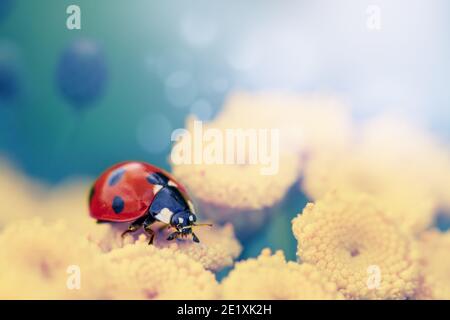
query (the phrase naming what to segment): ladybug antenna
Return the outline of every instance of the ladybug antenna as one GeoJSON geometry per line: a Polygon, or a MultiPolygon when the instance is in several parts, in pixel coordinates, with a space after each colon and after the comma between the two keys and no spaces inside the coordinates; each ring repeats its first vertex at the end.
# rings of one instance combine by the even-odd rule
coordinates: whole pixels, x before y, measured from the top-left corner
{"type": "Polygon", "coordinates": [[[207,226],[211,227],[214,225],[212,224],[206,223],[203,223],[199,224],[194,224],[191,226],[195,227],[202,226],[207,226]]]}

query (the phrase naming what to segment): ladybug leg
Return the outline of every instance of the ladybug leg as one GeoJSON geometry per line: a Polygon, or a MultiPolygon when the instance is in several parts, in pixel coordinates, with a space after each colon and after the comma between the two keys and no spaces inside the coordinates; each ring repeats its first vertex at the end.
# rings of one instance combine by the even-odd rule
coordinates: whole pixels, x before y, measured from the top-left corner
{"type": "Polygon", "coordinates": [[[172,233],[168,236],[167,240],[170,241],[171,241],[179,237],[180,233],[181,232],[176,231],[172,233]]]}
{"type": "Polygon", "coordinates": [[[149,238],[149,243],[148,243],[149,245],[153,244],[154,239],[155,237],[155,233],[150,227],[150,225],[144,227],[144,231],[148,234],[149,238]]]}
{"type": "Polygon", "coordinates": [[[171,228],[170,224],[166,224],[161,226],[160,226],[157,231],[160,232],[164,230],[165,229],[169,229],[171,228]]]}
{"type": "Polygon", "coordinates": [[[129,225],[128,229],[123,232],[121,236],[122,238],[127,234],[132,233],[136,231],[141,228],[141,227],[145,220],[145,217],[141,217],[129,225]]]}
{"type": "Polygon", "coordinates": [[[145,220],[144,223],[144,231],[148,234],[149,238],[149,245],[154,243],[153,242],[155,237],[155,232],[149,227],[157,220],[150,215],[148,215],[145,220]]]}
{"type": "Polygon", "coordinates": [[[193,241],[197,243],[201,242],[200,241],[198,238],[195,234],[195,233],[192,232],[193,241]]]}

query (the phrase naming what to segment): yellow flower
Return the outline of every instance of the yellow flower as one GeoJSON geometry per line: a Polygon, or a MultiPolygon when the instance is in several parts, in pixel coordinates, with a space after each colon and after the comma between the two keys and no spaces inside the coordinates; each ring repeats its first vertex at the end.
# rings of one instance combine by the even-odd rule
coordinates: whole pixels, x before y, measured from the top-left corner
{"type": "MultiPolygon", "coordinates": [[[[235,156],[230,164],[225,159],[218,163],[211,163],[203,159],[198,163],[194,162],[188,163],[172,163],[174,175],[185,183],[190,191],[199,199],[218,206],[224,206],[236,209],[249,211],[271,206],[282,199],[287,190],[298,178],[300,161],[297,154],[281,150],[280,154],[276,153],[272,164],[267,159],[250,159],[250,155],[259,155],[258,150],[252,150],[249,138],[244,143],[243,163],[237,163],[237,150],[233,150],[235,156]],[[275,172],[264,172],[272,165],[275,172]]],[[[226,130],[233,129],[265,129],[278,128],[273,126],[268,127],[260,126],[256,120],[251,127],[241,126],[232,122],[228,123],[219,119],[206,124],[202,124],[203,132],[212,129],[226,137],[226,130]]],[[[187,131],[194,136],[196,118],[190,118],[187,122],[187,131]]],[[[185,136],[177,143],[181,143],[190,137],[185,136]]],[[[235,140],[240,140],[236,136],[233,143],[236,149],[237,144],[235,140]]],[[[267,146],[269,151],[278,151],[277,146],[272,150],[267,146]]],[[[228,151],[224,150],[224,159],[228,151]]],[[[263,143],[259,142],[257,147],[263,143]]]]}
{"type": "Polygon", "coordinates": [[[111,250],[133,242],[131,237],[122,238],[121,234],[128,227],[129,223],[99,223],[89,215],[88,200],[88,193],[91,185],[84,181],[67,181],[64,184],[49,190],[46,194],[42,196],[40,204],[35,209],[38,215],[45,218],[48,221],[62,220],[81,236],[97,246],[103,251],[107,252],[111,250]]]}
{"type": "Polygon", "coordinates": [[[399,170],[401,174],[415,179],[423,184],[425,191],[442,192],[444,185],[448,185],[448,181],[450,166],[450,151],[449,146],[442,143],[437,136],[434,136],[424,128],[412,122],[405,121],[398,117],[390,115],[385,115],[374,119],[365,125],[362,135],[361,148],[364,155],[368,157],[373,156],[377,153],[381,156],[382,162],[377,162],[379,170],[399,170]]]}
{"type": "MultiPolygon", "coordinates": [[[[94,244],[86,239],[85,235],[74,232],[63,222],[45,225],[38,219],[30,219],[10,224],[1,234],[0,239],[4,245],[0,255],[0,298],[7,299],[123,299],[133,298],[146,299],[212,299],[218,297],[218,285],[213,274],[205,269],[201,263],[183,253],[183,249],[159,248],[147,244],[146,239],[104,253],[94,244]],[[79,275],[79,290],[70,285],[75,281],[71,276],[74,271],[79,275]]],[[[209,263],[211,267],[216,267],[226,259],[222,256],[208,256],[209,252],[199,252],[197,254],[202,262],[209,263]]]]}
{"type": "Polygon", "coordinates": [[[285,258],[282,252],[278,251],[272,256],[269,249],[265,249],[257,259],[250,259],[237,263],[235,269],[231,271],[228,277],[224,279],[221,285],[224,299],[343,299],[342,295],[337,290],[336,285],[328,281],[324,275],[315,267],[309,264],[300,264],[293,262],[286,262],[285,258]]]}
{"type": "MultiPolygon", "coordinates": [[[[195,230],[196,235],[200,238],[201,243],[194,243],[189,237],[184,240],[167,241],[166,238],[173,230],[158,231],[153,245],[158,248],[164,248],[173,252],[174,255],[181,254],[185,254],[201,264],[204,268],[213,271],[218,271],[233,264],[234,259],[238,257],[242,249],[241,245],[235,238],[232,225],[229,224],[222,227],[217,226],[200,228],[195,230]]],[[[140,244],[148,244],[148,238],[144,236],[139,236],[135,242],[131,236],[124,238],[124,244],[113,248],[118,248],[131,243],[140,244]]],[[[113,244],[120,232],[121,231],[111,231],[110,234],[113,244]]],[[[142,251],[142,256],[149,253],[145,246],[139,246],[142,251]]],[[[100,243],[105,243],[107,238],[100,240],[100,243]]]]}
{"type": "Polygon", "coordinates": [[[109,272],[105,269],[98,249],[73,231],[63,223],[54,223],[46,226],[38,219],[29,218],[8,225],[0,235],[2,246],[0,253],[0,299],[57,299],[80,298],[108,298],[105,288],[109,272]],[[78,273],[80,281],[70,275],[77,277],[78,273]],[[79,290],[77,283],[81,284],[79,290]]]}
{"type": "Polygon", "coordinates": [[[234,259],[238,257],[242,249],[242,248],[238,241],[235,239],[232,225],[228,224],[223,227],[214,226],[211,228],[200,228],[195,230],[196,235],[198,236],[201,242],[199,243],[194,243],[190,240],[184,241],[173,241],[169,242],[161,239],[161,235],[155,243],[156,246],[162,248],[167,248],[172,251],[174,255],[181,253],[185,254],[201,264],[206,269],[214,271],[218,271],[225,267],[230,266],[233,264],[234,259]]]}
{"type": "Polygon", "coordinates": [[[394,117],[383,116],[375,119],[363,125],[358,136],[358,143],[351,144],[340,150],[319,150],[310,160],[305,168],[302,188],[312,199],[319,199],[329,191],[346,189],[350,192],[364,192],[374,197],[377,202],[404,231],[417,234],[423,231],[432,224],[437,206],[450,202],[450,193],[446,198],[445,194],[450,178],[450,161],[448,149],[437,141],[425,131],[394,117]]]}
{"type": "Polygon", "coordinates": [[[376,170],[377,165],[371,162],[376,162],[379,158],[371,158],[374,160],[362,159],[356,154],[347,153],[349,155],[333,158],[326,155],[317,155],[304,171],[303,190],[313,199],[319,199],[329,192],[336,190],[344,190],[348,193],[365,193],[371,195],[376,201],[379,207],[384,209],[387,215],[398,224],[403,231],[413,234],[418,234],[427,228],[432,224],[437,202],[430,192],[426,192],[421,184],[405,176],[399,171],[376,170]]]}
{"type": "Polygon", "coordinates": [[[219,288],[214,276],[210,271],[205,270],[201,264],[181,252],[175,252],[169,249],[161,249],[147,245],[146,240],[138,243],[115,249],[106,254],[109,263],[109,267],[114,270],[114,275],[110,278],[112,298],[123,299],[214,299],[218,298],[219,288]]]}
{"type": "Polygon", "coordinates": [[[419,292],[416,296],[417,299],[443,299],[450,300],[450,232],[442,233],[435,231],[429,231],[422,235],[420,239],[420,246],[422,273],[422,281],[419,292]]]}
{"type": "Polygon", "coordinates": [[[216,126],[234,128],[278,128],[281,134],[280,138],[282,149],[290,153],[306,153],[313,152],[317,149],[333,149],[339,146],[347,144],[352,134],[351,118],[349,110],[343,103],[334,97],[323,95],[301,95],[272,92],[249,93],[236,92],[227,99],[222,111],[213,122],[216,126]]]}
{"type": "MultiPolygon", "coordinates": [[[[222,227],[218,226],[197,228],[195,231],[201,242],[196,244],[190,237],[182,241],[167,241],[166,238],[173,229],[167,230],[158,230],[159,224],[152,228],[157,232],[156,237],[153,245],[159,248],[166,248],[171,251],[175,255],[182,253],[192,258],[202,264],[204,268],[213,271],[218,271],[233,264],[234,259],[238,257],[242,249],[241,245],[235,237],[232,225],[229,224],[222,227]]],[[[92,221],[85,221],[82,233],[90,242],[96,245],[104,252],[108,252],[114,249],[121,248],[126,245],[131,244],[146,244],[148,247],[148,238],[145,236],[128,235],[122,239],[121,235],[126,226],[122,224],[121,228],[115,225],[107,223],[99,225],[92,221]]],[[[143,255],[148,253],[145,246],[141,246],[143,255]]],[[[84,219],[80,219],[78,226],[79,229],[80,222],[84,219]]]]}
{"type": "Polygon", "coordinates": [[[278,173],[274,175],[261,175],[260,171],[261,165],[211,165],[205,164],[193,165],[176,165],[173,169],[174,175],[184,183],[197,200],[205,202],[218,207],[225,207],[234,210],[246,211],[259,210],[266,207],[269,207],[281,200],[289,188],[296,180],[298,176],[298,168],[296,165],[298,161],[295,157],[285,157],[281,159],[278,173]]]}
{"type": "Polygon", "coordinates": [[[257,230],[264,222],[268,213],[267,208],[271,207],[281,201],[289,188],[296,180],[298,176],[297,157],[285,156],[280,162],[279,172],[272,176],[260,175],[260,166],[246,165],[178,165],[173,168],[174,175],[185,184],[191,194],[195,199],[195,203],[201,216],[220,224],[231,222],[240,234],[257,230]]]}
{"type": "Polygon", "coordinates": [[[293,220],[293,232],[298,242],[298,256],[301,261],[315,265],[337,284],[338,288],[347,298],[356,299],[404,299],[412,296],[418,284],[419,276],[417,249],[413,241],[402,233],[397,226],[388,219],[369,197],[353,194],[331,193],[315,203],[309,203],[300,215],[293,220]]]}
{"type": "Polygon", "coordinates": [[[34,211],[35,206],[39,204],[39,199],[43,192],[43,187],[21,174],[7,161],[1,158],[0,159],[0,200],[9,205],[0,207],[0,228],[9,222],[23,218],[28,217],[30,213],[34,211]]]}
{"type": "MultiPolygon", "coordinates": [[[[89,230],[101,233],[106,233],[111,225],[96,225],[95,221],[89,216],[87,202],[90,183],[82,179],[67,181],[57,187],[51,188],[42,184],[32,180],[24,175],[6,161],[0,161],[0,200],[8,201],[8,206],[4,206],[0,208],[0,227],[4,226],[11,222],[30,217],[39,217],[51,222],[62,220],[70,224],[72,230],[76,230],[81,233],[87,234],[89,230]],[[1,199],[1,195],[6,196],[1,199]]],[[[98,235],[93,238],[99,238],[98,235]]]]}
{"type": "MultiPolygon", "coordinates": [[[[186,164],[174,160],[173,167],[174,174],[185,184],[196,199],[201,213],[209,219],[219,223],[232,222],[240,236],[252,233],[260,228],[266,219],[270,208],[281,201],[290,187],[298,180],[303,163],[303,159],[315,150],[323,148],[334,149],[348,140],[351,127],[349,114],[345,107],[333,98],[317,96],[303,96],[274,93],[235,93],[228,98],[221,113],[212,121],[202,124],[203,133],[211,129],[225,137],[228,130],[232,129],[244,131],[249,130],[274,129],[280,134],[276,149],[271,145],[272,150],[279,159],[274,175],[261,175],[261,169],[266,168],[267,164],[256,163],[236,164],[212,164],[191,162],[186,164]]],[[[186,122],[186,127],[190,134],[189,138],[184,137],[174,146],[172,156],[186,140],[193,136],[198,129],[195,119],[191,118],[186,122]]],[[[250,139],[247,135],[240,143],[246,142],[245,152],[258,155],[258,151],[252,150],[248,143],[250,139]]],[[[203,142],[203,150],[213,144],[209,139],[203,142]]],[[[194,155],[194,147],[189,152],[194,155]]]]}

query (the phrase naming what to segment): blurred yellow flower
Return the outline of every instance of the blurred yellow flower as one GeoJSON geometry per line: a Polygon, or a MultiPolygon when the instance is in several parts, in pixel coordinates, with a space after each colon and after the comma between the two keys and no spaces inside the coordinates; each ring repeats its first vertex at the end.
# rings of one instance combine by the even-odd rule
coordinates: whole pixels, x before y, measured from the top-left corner
{"type": "Polygon", "coordinates": [[[8,206],[2,206],[0,209],[0,228],[9,222],[22,218],[28,217],[38,204],[41,196],[44,192],[45,188],[36,182],[29,179],[22,174],[12,166],[10,162],[4,159],[0,158],[0,194],[2,197],[3,202],[8,202],[8,206]]]}
{"type": "Polygon", "coordinates": [[[126,245],[122,248],[115,248],[105,254],[93,243],[88,241],[84,235],[74,232],[63,222],[45,225],[38,219],[30,219],[10,224],[0,235],[0,239],[5,245],[0,254],[0,298],[7,299],[124,299],[132,298],[143,299],[212,299],[218,297],[218,285],[213,274],[205,269],[201,262],[210,264],[211,268],[218,267],[220,263],[229,263],[220,252],[213,251],[216,255],[211,255],[207,250],[195,252],[186,245],[185,250],[173,248],[159,248],[147,244],[147,240],[142,234],[140,241],[126,245]],[[80,289],[69,287],[71,267],[79,270],[80,280],[80,289]],[[176,285],[181,283],[190,290],[179,290],[176,285]],[[200,261],[196,261],[187,254],[198,257],[200,261]]]}
{"type": "MultiPolygon", "coordinates": [[[[34,206],[34,214],[45,219],[47,221],[53,221],[64,220],[65,223],[70,226],[72,230],[98,246],[103,251],[108,251],[114,248],[120,247],[127,243],[131,243],[132,239],[126,238],[122,239],[120,235],[128,224],[98,223],[89,216],[87,203],[88,199],[88,191],[91,185],[86,181],[79,179],[66,182],[53,188],[49,189],[41,195],[40,202],[34,206]]],[[[21,201],[27,202],[26,197],[21,201]]]]}
{"type": "MultiPolygon", "coordinates": [[[[188,188],[197,201],[200,210],[207,218],[219,223],[232,222],[240,236],[256,230],[264,223],[269,208],[280,202],[290,187],[298,180],[304,158],[314,153],[315,149],[326,148],[334,149],[350,140],[351,125],[348,110],[337,100],[329,97],[315,96],[302,96],[273,93],[234,93],[227,101],[221,113],[213,120],[207,123],[202,123],[202,132],[212,129],[226,137],[226,130],[249,130],[274,129],[278,131],[280,136],[276,152],[279,157],[276,173],[272,175],[262,175],[260,171],[268,165],[259,163],[233,164],[214,164],[202,162],[179,163],[172,161],[173,172],[188,188]]],[[[188,138],[182,136],[174,147],[173,152],[177,149],[177,144],[183,144],[183,140],[195,136],[196,118],[189,118],[186,124],[186,129],[190,134],[188,138]]],[[[250,153],[251,149],[246,139],[245,152],[250,153]]],[[[204,141],[202,145],[210,145],[210,141],[204,141]]]]}
{"type": "Polygon", "coordinates": [[[134,244],[114,249],[105,255],[114,271],[114,275],[109,280],[113,297],[119,299],[215,299],[219,297],[219,287],[213,273],[204,269],[201,263],[194,260],[181,252],[175,252],[167,248],[161,249],[148,245],[146,240],[134,244]]]}
{"type": "Polygon", "coordinates": [[[299,176],[296,157],[286,157],[281,160],[282,165],[278,173],[273,176],[260,175],[259,166],[247,165],[178,165],[173,168],[174,173],[187,187],[193,196],[200,215],[221,224],[232,222],[239,231],[249,232],[260,227],[265,220],[267,213],[266,209],[281,201],[289,188],[299,176]]]}
{"type": "Polygon", "coordinates": [[[40,219],[30,218],[9,224],[0,235],[0,240],[3,245],[0,251],[0,299],[55,299],[92,298],[99,299],[108,297],[105,287],[108,276],[108,272],[97,248],[75,233],[62,222],[44,225],[40,219]],[[70,272],[79,272],[80,276],[80,288],[69,285],[70,277],[70,272]]]}
{"type": "Polygon", "coordinates": [[[315,266],[308,264],[300,264],[293,262],[286,262],[284,255],[281,251],[277,251],[273,256],[269,249],[265,249],[257,259],[250,259],[237,263],[235,269],[231,271],[227,278],[224,279],[221,285],[224,299],[326,299],[342,299],[343,297],[337,290],[336,285],[327,280],[325,276],[315,266]]]}
{"type": "Polygon", "coordinates": [[[441,299],[450,300],[450,232],[442,233],[433,230],[427,232],[421,236],[420,241],[421,264],[422,272],[422,281],[419,292],[416,296],[417,299],[441,299]]]}
{"type": "Polygon", "coordinates": [[[213,122],[216,126],[224,128],[228,127],[235,128],[278,128],[281,132],[282,151],[300,154],[313,152],[317,149],[333,149],[342,145],[346,145],[351,138],[352,130],[350,111],[340,100],[335,97],[315,94],[305,95],[288,94],[284,92],[266,92],[254,93],[236,92],[227,99],[222,111],[213,122]]]}
{"type": "Polygon", "coordinates": [[[181,241],[169,242],[161,239],[161,235],[155,243],[156,247],[163,248],[167,248],[172,251],[174,255],[181,253],[185,254],[201,264],[205,268],[212,271],[218,271],[233,264],[235,258],[237,258],[241,252],[242,248],[240,244],[236,239],[234,235],[233,226],[229,223],[223,227],[215,226],[211,228],[200,228],[195,231],[201,242],[197,244],[189,240],[185,241],[181,241]]]}
{"type": "MultiPolygon", "coordinates": [[[[195,231],[201,242],[196,244],[190,239],[167,241],[166,239],[171,231],[166,228],[165,230],[158,230],[158,223],[154,228],[157,233],[154,246],[158,248],[166,248],[175,254],[182,253],[192,258],[202,264],[204,268],[213,271],[218,271],[233,264],[234,259],[238,257],[241,252],[242,248],[239,242],[235,237],[232,225],[218,226],[199,228],[195,231]]],[[[120,237],[126,225],[122,225],[122,230],[117,226],[107,223],[98,225],[92,221],[86,221],[82,234],[92,243],[96,244],[103,252],[108,252],[114,249],[120,248],[129,244],[141,244],[145,243],[148,247],[148,238],[143,236],[129,235],[124,238],[120,237]]],[[[147,253],[145,246],[141,246],[143,256],[147,253]]]]}
{"type": "Polygon", "coordinates": [[[447,147],[441,144],[426,132],[413,125],[391,116],[383,116],[372,120],[362,126],[356,143],[351,143],[347,147],[331,152],[324,150],[317,152],[312,160],[306,165],[302,187],[307,194],[314,199],[318,199],[329,191],[346,189],[350,192],[364,192],[374,197],[378,203],[403,230],[417,234],[421,232],[431,225],[438,206],[450,201],[450,193],[447,200],[445,194],[449,188],[444,185],[450,181],[450,153],[447,147]]]}
{"type": "MultiPolygon", "coordinates": [[[[209,219],[221,224],[232,222],[239,233],[246,233],[259,228],[265,220],[268,208],[281,201],[289,188],[298,179],[299,169],[299,156],[281,153],[277,167],[277,172],[273,175],[263,175],[260,170],[267,166],[263,164],[209,164],[205,163],[195,164],[173,164],[173,173],[180,181],[184,183],[194,198],[199,213],[209,219]]],[[[209,123],[205,128],[211,127],[220,130],[227,130],[224,128],[219,128],[213,123],[209,123]]],[[[188,123],[188,131],[191,125],[188,123]]]]}
{"type": "Polygon", "coordinates": [[[294,183],[298,176],[297,161],[294,157],[286,157],[281,160],[282,166],[277,174],[272,176],[265,176],[260,174],[258,165],[209,165],[205,164],[199,165],[178,165],[173,168],[174,173],[179,179],[185,183],[191,193],[195,196],[197,200],[206,202],[217,207],[225,207],[230,209],[247,211],[256,210],[271,206],[280,201],[287,191],[290,186],[294,183]]]}
{"type": "MultiPolygon", "coordinates": [[[[233,264],[234,259],[238,257],[242,249],[241,245],[235,237],[232,225],[229,224],[222,227],[218,226],[200,228],[195,231],[201,242],[196,244],[190,239],[170,241],[165,240],[171,231],[166,229],[158,231],[153,245],[158,248],[165,249],[172,251],[174,255],[181,253],[186,255],[198,262],[206,269],[213,271],[218,271],[233,264]]],[[[101,248],[105,248],[109,238],[114,245],[105,251],[110,251],[113,249],[120,248],[128,244],[148,244],[148,238],[144,236],[140,236],[135,240],[130,234],[120,243],[120,238],[121,230],[111,228],[104,232],[97,242],[101,248]]],[[[142,256],[149,253],[145,246],[139,246],[142,251],[142,256]]]]}
{"type": "Polygon", "coordinates": [[[412,297],[418,285],[419,275],[418,253],[414,242],[400,231],[375,204],[369,197],[355,194],[331,193],[314,203],[309,203],[300,215],[293,220],[293,231],[298,243],[298,256],[301,261],[313,264],[323,271],[346,297],[352,299],[403,299],[412,297]]]}
{"type": "MultiPolygon", "coordinates": [[[[369,163],[369,159],[362,159],[359,155],[350,153],[346,156],[338,157],[334,159],[328,155],[318,156],[308,164],[304,174],[303,189],[312,199],[319,199],[329,192],[336,190],[344,190],[348,193],[365,193],[372,196],[376,200],[379,207],[384,209],[389,216],[396,222],[403,231],[413,234],[420,233],[432,224],[436,208],[436,201],[429,192],[424,192],[422,185],[407,177],[401,175],[401,171],[389,171],[377,170],[375,165],[369,163]]],[[[370,162],[376,162],[378,158],[373,158],[370,162]]]]}

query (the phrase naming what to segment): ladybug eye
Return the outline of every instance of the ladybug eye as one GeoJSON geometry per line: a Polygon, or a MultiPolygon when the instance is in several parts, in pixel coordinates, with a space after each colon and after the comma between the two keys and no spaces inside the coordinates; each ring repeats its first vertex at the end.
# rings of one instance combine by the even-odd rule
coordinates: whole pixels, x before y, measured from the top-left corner
{"type": "Polygon", "coordinates": [[[184,219],[180,217],[179,219],[178,217],[178,221],[181,225],[184,221],[184,219]]]}
{"type": "Polygon", "coordinates": [[[193,215],[190,215],[189,217],[189,221],[193,222],[194,220],[194,219],[193,215]]]}

